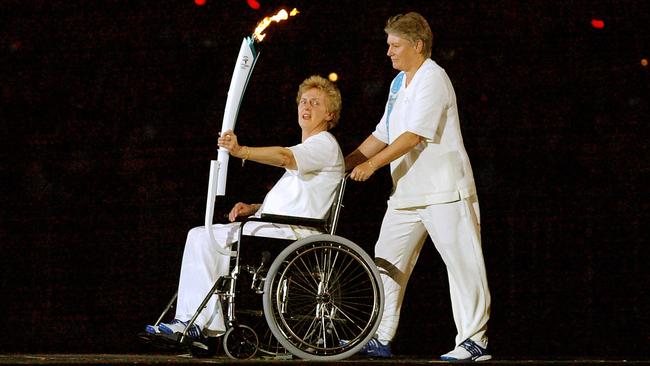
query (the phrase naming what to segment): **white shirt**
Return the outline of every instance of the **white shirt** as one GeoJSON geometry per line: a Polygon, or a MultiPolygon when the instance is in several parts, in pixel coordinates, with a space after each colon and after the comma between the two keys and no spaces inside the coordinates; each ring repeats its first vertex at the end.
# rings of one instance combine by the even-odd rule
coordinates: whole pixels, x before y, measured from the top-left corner
{"type": "Polygon", "coordinates": [[[393,188],[389,202],[392,207],[399,209],[449,202],[468,197],[476,193],[472,169],[462,139],[454,89],[445,71],[431,59],[427,59],[416,72],[407,88],[404,83],[398,88],[393,88],[397,93],[389,118],[388,113],[389,107],[388,102],[383,116],[373,133],[376,138],[388,145],[403,133],[408,131],[423,137],[423,141],[406,154],[390,163],[393,188]]]}
{"type": "Polygon", "coordinates": [[[344,174],[344,159],[340,148],[336,140],[329,132],[324,131],[308,138],[300,144],[290,147],[296,161],[297,170],[286,169],[285,173],[268,193],[265,198],[259,212],[282,215],[316,218],[324,218],[333,203],[336,189],[344,174]]]}

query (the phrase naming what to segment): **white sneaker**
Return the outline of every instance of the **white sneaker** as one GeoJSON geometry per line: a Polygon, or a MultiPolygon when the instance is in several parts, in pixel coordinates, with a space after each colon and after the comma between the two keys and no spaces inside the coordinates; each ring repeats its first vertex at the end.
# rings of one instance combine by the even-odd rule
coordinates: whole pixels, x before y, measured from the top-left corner
{"type": "MultiPolygon", "coordinates": [[[[160,323],[158,327],[159,331],[165,334],[170,335],[177,333],[184,333],[188,323],[175,319],[169,323],[160,323]]],[[[188,336],[193,339],[197,339],[204,338],[201,331],[197,324],[192,324],[188,330],[187,333],[188,336]]]]}
{"type": "Polygon", "coordinates": [[[489,360],[493,357],[489,353],[487,349],[487,344],[481,346],[471,339],[467,339],[458,346],[453,350],[441,356],[440,359],[444,361],[484,361],[489,360]]]}
{"type": "Polygon", "coordinates": [[[161,332],[158,326],[152,325],[146,325],[145,329],[146,333],[151,334],[160,334],[161,332]]]}

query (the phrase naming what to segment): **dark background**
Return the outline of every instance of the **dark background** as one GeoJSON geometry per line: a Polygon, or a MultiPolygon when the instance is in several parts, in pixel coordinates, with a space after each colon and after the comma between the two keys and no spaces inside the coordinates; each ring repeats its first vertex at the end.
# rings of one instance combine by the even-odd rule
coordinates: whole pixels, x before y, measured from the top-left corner
{"type": "MultiPolygon", "coordinates": [[[[138,343],[136,334],[155,319],[175,290],[186,231],[203,223],[209,162],[216,157],[216,142],[234,62],[242,40],[263,16],[273,14],[281,7],[298,7],[301,15],[270,27],[243,103],[236,131],[244,145],[291,145],[300,141],[294,102],[298,84],[308,75],[337,72],[344,103],[341,125],[334,131],[347,154],[371,132],[382,113],[393,71],[387,56],[383,27],[388,16],[415,9],[429,20],[435,35],[433,58],[448,71],[457,93],[465,144],[474,168],[482,210],[483,246],[493,300],[489,334],[491,351],[498,358],[553,358],[590,357],[646,359],[650,352],[647,247],[648,115],[649,107],[648,69],[640,61],[650,56],[650,2],[644,1],[261,1],[261,10],[252,10],[245,1],[207,0],[205,7],[188,0],[140,1],[0,1],[0,122],[0,245],[2,337],[0,352],[154,352],[138,343]],[[592,18],[605,21],[603,30],[591,27],[592,18]]],[[[430,242],[424,248],[409,287],[393,352],[402,355],[436,356],[452,348],[454,333],[444,266],[430,242]]],[[[339,234],[372,251],[390,187],[387,168],[365,183],[349,183],[339,234]]],[[[224,213],[238,200],[258,202],[282,171],[232,159],[226,197],[218,199],[217,213],[224,213]]]]}

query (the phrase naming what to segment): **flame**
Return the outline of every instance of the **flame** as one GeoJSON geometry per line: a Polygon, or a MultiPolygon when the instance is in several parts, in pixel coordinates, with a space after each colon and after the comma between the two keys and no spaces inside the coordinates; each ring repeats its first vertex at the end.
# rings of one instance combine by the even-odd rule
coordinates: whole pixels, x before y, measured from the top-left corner
{"type": "Polygon", "coordinates": [[[295,8],[289,13],[283,9],[279,11],[274,15],[270,17],[266,17],[261,21],[258,24],[253,33],[253,37],[256,41],[261,42],[265,38],[266,34],[261,34],[273,21],[278,22],[288,19],[289,16],[295,16],[300,12],[295,8]]]}

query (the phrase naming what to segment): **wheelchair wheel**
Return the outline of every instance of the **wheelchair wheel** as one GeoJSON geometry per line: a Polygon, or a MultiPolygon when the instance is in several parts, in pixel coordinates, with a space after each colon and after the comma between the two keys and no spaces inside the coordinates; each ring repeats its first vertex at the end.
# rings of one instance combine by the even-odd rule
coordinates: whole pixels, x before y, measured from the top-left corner
{"type": "Polygon", "coordinates": [[[282,251],[272,264],[266,277],[263,301],[265,315],[270,329],[282,345],[295,356],[310,360],[341,360],[358,352],[376,332],[383,310],[383,286],[374,262],[359,246],[344,238],[331,235],[317,235],[297,241],[282,251]]]}
{"type": "Polygon", "coordinates": [[[243,310],[238,308],[237,312],[238,319],[241,323],[250,325],[257,335],[259,342],[257,356],[267,359],[291,359],[291,354],[280,344],[271,331],[267,323],[262,309],[256,310],[243,310]]]}
{"type": "Polygon", "coordinates": [[[238,325],[229,329],[228,329],[224,335],[223,343],[224,351],[230,358],[246,360],[254,357],[258,350],[258,337],[253,329],[244,325],[238,325]]]}

